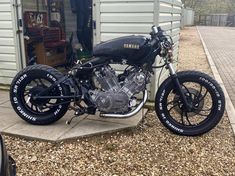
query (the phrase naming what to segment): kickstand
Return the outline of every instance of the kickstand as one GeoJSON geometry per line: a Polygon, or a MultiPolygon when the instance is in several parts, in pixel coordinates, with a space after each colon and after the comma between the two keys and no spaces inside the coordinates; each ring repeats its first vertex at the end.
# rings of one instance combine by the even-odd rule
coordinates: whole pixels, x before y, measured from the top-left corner
{"type": "Polygon", "coordinates": [[[76,115],[74,115],[70,120],[66,121],[66,124],[69,125],[71,124],[72,120],[76,117],[78,116],[76,115]]]}
{"type": "Polygon", "coordinates": [[[144,112],[145,111],[144,108],[141,110],[142,117],[139,123],[139,128],[142,129],[144,128],[146,121],[146,116],[144,112]]]}
{"type": "Polygon", "coordinates": [[[66,122],[67,125],[70,125],[74,118],[77,117],[78,117],[84,114],[85,112],[85,111],[81,109],[77,109],[74,116],[69,120],[67,121],[66,122]]]}

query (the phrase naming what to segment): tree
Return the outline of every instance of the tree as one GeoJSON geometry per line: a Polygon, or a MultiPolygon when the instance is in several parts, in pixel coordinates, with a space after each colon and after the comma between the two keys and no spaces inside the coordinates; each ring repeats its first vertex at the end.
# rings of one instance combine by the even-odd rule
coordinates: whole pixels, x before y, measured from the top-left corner
{"type": "Polygon", "coordinates": [[[185,4],[185,7],[189,7],[195,10],[196,14],[204,15],[208,14],[217,13],[230,13],[235,11],[235,0],[182,0],[183,4],[185,4]]]}

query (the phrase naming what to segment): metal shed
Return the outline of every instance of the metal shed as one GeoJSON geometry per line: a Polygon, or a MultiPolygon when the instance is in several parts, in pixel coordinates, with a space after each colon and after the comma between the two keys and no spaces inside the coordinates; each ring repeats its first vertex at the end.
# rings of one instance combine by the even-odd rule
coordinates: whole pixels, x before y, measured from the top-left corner
{"type": "Polygon", "coordinates": [[[193,9],[189,8],[186,8],[182,9],[182,18],[181,23],[182,27],[186,26],[190,26],[194,25],[194,23],[195,11],[193,9]]]}
{"type": "MultiPolygon", "coordinates": [[[[149,34],[152,25],[160,25],[166,32],[172,36],[175,44],[174,54],[176,60],[178,56],[178,50],[182,5],[181,0],[93,0],[93,18],[95,22],[94,29],[94,44],[117,37],[134,34],[147,35],[149,34]]],[[[1,0],[0,3],[0,84],[10,84],[12,79],[18,71],[25,67],[25,63],[23,58],[25,58],[25,53],[22,46],[24,45],[23,38],[23,27],[21,26],[22,12],[22,1],[27,2],[33,6],[32,1],[26,0],[1,0]]],[[[67,20],[66,33],[73,28],[72,20],[76,18],[65,8],[65,17],[67,20]]],[[[149,89],[151,92],[151,98],[152,100],[157,88],[158,71],[155,75],[153,83],[149,89]]],[[[65,7],[69,8],[69,0],[64,0],[65,7]]],[[[166,72],[164,73],[163,79],[167,77],[166,72]]]]}

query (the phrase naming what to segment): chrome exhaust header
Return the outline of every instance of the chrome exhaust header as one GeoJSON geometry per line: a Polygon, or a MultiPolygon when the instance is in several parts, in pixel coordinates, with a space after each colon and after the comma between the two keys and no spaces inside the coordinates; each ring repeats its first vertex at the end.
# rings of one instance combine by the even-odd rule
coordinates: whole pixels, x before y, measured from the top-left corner
{"type": "Polygon", "coordinates": [[[144,97],[143,99],[136,109],[127,114],[100,114],[100,117],[111,118],[128,118],[137,114],[142,108],[146,102],[148,97],[148,93],[146,89],[144,92],[144,97]]]}

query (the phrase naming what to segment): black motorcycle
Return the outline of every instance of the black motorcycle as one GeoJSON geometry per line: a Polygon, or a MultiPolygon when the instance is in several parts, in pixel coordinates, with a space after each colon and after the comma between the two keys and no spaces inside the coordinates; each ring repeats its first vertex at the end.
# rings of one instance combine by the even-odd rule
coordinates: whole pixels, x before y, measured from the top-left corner
{"type": "Polygon", "coordinates": [[[132,36],[122,37],[99,44],[94,48],[93,55],[93,59],[83,64],[77,64],[65,75],[51,67],[43,65],[34,65],[26,68],[17,74],[11,85],[10,96],[11,102],[14,109],[21,118],[30,123],[36,125],[45,125],[53,123],[63,117],[69,108],[75,110],[75,116],[79,116],[85,114],[95,114],[98,110],[102,118],[128,118],[138,113],[142,108],[146,102],[148,97],[147,84],[149,84],[154,73],[154,69],[165,68],[169,70],[169,77],[162,83],[157,92],[155,100],[155,107],[157,115],[160,120],[168,129],[177,134],[191,136],[200,135],[207,132],[216,126],[222,118],[225,107],[225,100],[223,92],[221,88],[216,81],[209,76],[203,73],[195,71],[185,71],[176,73],[173,67],[173,43],[171,37],[164,34],[162,28],[152,27],[151,38],[147,38],[143,36],[132,36]],[[125,70],[118,75],[111,66],[113,64],[127,65],[125,70]],[[164,64],[157,66],[153,66],[158,55],[163,59],[164,64]]]}

